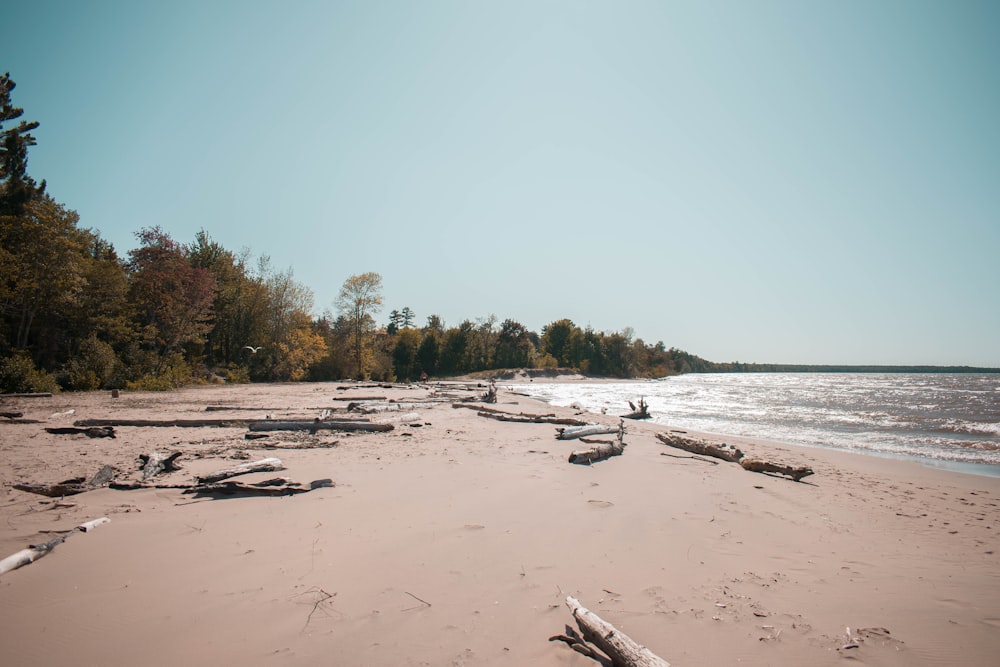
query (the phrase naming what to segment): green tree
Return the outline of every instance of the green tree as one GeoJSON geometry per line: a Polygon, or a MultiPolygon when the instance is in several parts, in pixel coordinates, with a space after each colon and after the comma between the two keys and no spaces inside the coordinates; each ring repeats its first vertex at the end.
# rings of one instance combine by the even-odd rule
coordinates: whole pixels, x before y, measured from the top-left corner
{"type": "Polygon", "coordinates": [[[529,332],[524,325],[508,318],[501,325],[497,335],[495,357],[495,368],[527,368],[533,365],[535,351],[530,339],[529,332]]]}
{"type": "Polygon", "coordinates": [[[409,381],[415,379],[419,374],[416,365],[417,355],[421,341],[421,333],[413,328],[405,328],[398,333],[392,355],[394,372],[397,379],[403,381],[409,381]]]}
{"type": "Polygon", "coordinates": [[[400,313],[401,325],[402,328],[407,328],[412,327],[415,319],[415,314],[408,306],[404,306],[404,307],[400,313]]]}
{"type": "Polygon", "coordinates": [[[416,355],[416,361],[419,371],[420,371],[432,376],[437,374],[438,370],[440,350],[440,340],[438,331],[431,329],[424,332],[422,341],[416,355]]]}
{"type": "Polygon", "coordinates": [[[29,133],[40,125],[37,121],[22,121],[12,128],[4,129],[4,123],[21,118],[24,110],[13,106],[11,96],[16,84],[7,72],[0,76],[0,215],[19,215],[28,202],[43,194],[45,187],[44,180],[39,186],[27,173],[27,148],[36,144],[35,137],[29,133]]]}
{"type": "Polygon", "coordinates": [[[374,315],[380,311],[383,301],[382,292],[382,278],[378,273],[369,272],[349,277],[343,284],[336,302],[336,306],[352,328],[356,378],[360,379],[365,377],[364,355],[367,340],[374,329],[374,315]]]}
{"type": "Polygon", "coordinates": [[[543,352],[555,358],[561,367],[579,367],[582,357],[583,343],[581,330],[569,319],[561,319],[548,324],[542,331],[541,344],[543,352]]]}

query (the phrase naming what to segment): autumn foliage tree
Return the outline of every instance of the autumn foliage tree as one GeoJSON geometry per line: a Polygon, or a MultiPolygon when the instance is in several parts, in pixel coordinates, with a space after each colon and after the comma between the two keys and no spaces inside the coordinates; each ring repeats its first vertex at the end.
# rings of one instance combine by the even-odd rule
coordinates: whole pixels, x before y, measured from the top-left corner
{"type": "Polygon", "coordinates": [[[365,368],[364,359],[369,337],[375,328],[374,315],[380,311],[383,301],[381,275],[373,271],[349,277],[342,286],[336,304],[338,309],[351,328],[353,342],[356,378],[365,378],[365,368]]]}
{"type": "Polygon", "coordinates": [[[192,264],[188,249],[175,241],[159,227],[141,229],[136,235],[141,245],[130,252],[128,264],[130,288],[130,298],[136,307],[136,314],[141,333],[141,346],[156,352],[155,374],[172,354],[181,351],[183,345],[203,343],[212,326],[212,308],[216,286],[215,278],[209,270],[192,264]]]}

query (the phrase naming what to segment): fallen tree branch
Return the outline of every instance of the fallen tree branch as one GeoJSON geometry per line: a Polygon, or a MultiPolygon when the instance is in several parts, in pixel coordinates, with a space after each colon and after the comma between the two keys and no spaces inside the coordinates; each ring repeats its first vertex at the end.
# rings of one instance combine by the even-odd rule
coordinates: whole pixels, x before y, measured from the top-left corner
{"type": "Polygon", "coordinates": [[[322,488],[330,488],[334,486],[333,480],[328,479],[314,480],[308,486],[293,482],[285,478],[276,478],[255,483],[248,483],[233,481],[225,481],[216,483],[196,485],[184,490],[183,493],[199,496],[213,496],[220,495],[231,496],[235,495],[254,496],[282,496],[299,494],[322,488]]]}
{"type": "Polygon", "coordinates": [[[568,595],[566,602],[580,630],[584,640],[593,644],[607,655],[615,667],[670,667],[669,663],[661,658],[645,647],[640,645],[593,612],[587,609],[574,597],[568,595]]]}
{"type": "Polygon", "coordinates": [[[110,522],[110,518],[102,517],[101,518],[85,522],[67,531],[62,535],[53,538],[42,544],[32,545],[13,554],[0,561],[0,575],[29,564],[43,557],[49,553],[57,546],[62,543],[69,537],[77,532],[88,532],[98,526],[110,522]]]}

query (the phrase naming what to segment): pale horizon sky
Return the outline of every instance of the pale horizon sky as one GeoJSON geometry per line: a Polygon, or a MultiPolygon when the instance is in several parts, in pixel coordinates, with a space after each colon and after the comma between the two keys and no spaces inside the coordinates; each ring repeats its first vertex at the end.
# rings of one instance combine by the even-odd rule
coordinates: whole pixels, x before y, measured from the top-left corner
{"type": "Polygon", "coordinates": [[[371,270],[383,276],[385,310],[412,308],[420,324],[436,313],[449,325],[490,315],[514,319],[535,331],[561,317],[601,331],[623,330],[716,361],[1000,366],[1000,2],[860,2],[400,2],[58,2],[4,3],[0,66],[17,82],[13,102],[39,123],[28,172],[126,256],[140,228],[159,225],[182,243],[203,229],[230,250],[250,249],[313,290],[317,315],[330,308],[346,277],[371,270]]]}

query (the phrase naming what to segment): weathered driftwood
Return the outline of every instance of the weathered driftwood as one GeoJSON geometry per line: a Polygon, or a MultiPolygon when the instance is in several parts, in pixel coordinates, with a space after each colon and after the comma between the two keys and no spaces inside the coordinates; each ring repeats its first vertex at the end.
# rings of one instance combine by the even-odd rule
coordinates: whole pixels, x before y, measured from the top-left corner
{"type": "Polygon", "coordinates": [[[0,561],[0,575],[29,564],[43,557],[49,553],[57,546],[62,543],[70,536],[78,532],[87,532],[100,525],[111,522],[108,517],[101,518],[85,522],[42,544],[32,545],[9,556],[0,561]]]}
{"type": "Polygon", "coordinates": [[[720,459],[728,462],[737,463],[745,456],[742,451],[735,447],[724,443],[711,443],[704,440],[683,437],[676,435],[664,433],[657,433],[656,436],[663,444],[696,454],[720,459]]]}
{"type": "Polygon", "coordinates": [[[86,428],[74,427],[49,427],[45,428],[46,432],[59,435],[70,434],[83,434],[90,438],[116,438],[114,427],[110,426],[95,426],[86,428]]]}
{"type": "Polygon", "coordinates": [[[386,401],[388,396],[380,395],[374,395],[372,396],[349,396],[333,397],[332,400],[335,401],[363,402],[372,401],[386,401]]]}
{"type": "Polygon", "coordinates": [[[752,458],[745,458],[744,453],[736,447],[722,443],[711,443],[698,439],[686,438],[672,434],[656,433],[657,438],[665,444],[696,454],[712,457],[739,464],[746,470],[753,472],[768,474],[772,473],[785,475],[797,482],[814,473],[810,467],[793,467],[752,458]]]}
{"type": "Polygon", "coordinates": [[[0,417],[12,420],[17,419],[23,417],[23,412],[5,411],[0,411],[0,417]]]}
{"type": "Polygon", "coordinates": [[[427,400],[429,401],[407,402],[356,403],[352,403],[348,405],[348,411],[353,412],[359,412],[363,414],[370,414],[388,412],[403,412],[416,410],[422,408],[434,407],[445,402],[440,400],[427,400]]]}
{"type": "Polygon", "coordinates": [[[406,412],[404,413],[395,413],[371,418],[371,423],[388,424],[392,423],[392,424],[404,422],[417,422],[422,418],[419,412],[406,412]]]}
{"type": "Polygon", "coordinates": [[[581,426],[562,428],[557,429],[558,432],[556,438],[560,440],[576,439],[582,437],[612,433],[616,433],[619,427],[596,424],[589,424],[581,426]]]}
{"type": "Polygon", "coordinates": [[[48,392],[38,392],[34,393],[8,393],[0,394],[0,398],[43,398],[52,397],[52,393],[48,392]]]}
{"type": "MultiPolygon", "coordinates": [[[[565,601],[580,629],[583,640],[593,644],[609,657],[614,667],[670,667],[669,663],[661,658],[645,647],[640,645],[596,614],[586,608],[574,597],[568,596],[565,601]]],[[[571,637],[561,636],[552,637],[549,641],[558,640],[565,641],[578,651],[596,659],[600,658],[584,644],[581,646],[580,638],[571,632],[571,637]]]]}
{"type": "Polygon", "coordinates": [[[143,480],[149,479],[161,473],[179,470],[181,467],[175,460],[182,455],[182,451],[164,452],[159,452],[155,451],[150,454],[140,454],[139,458],[142,463],[143,480]]]}
{"type": "Polygon", "coordinates": [[[299,494],[322,488],[330,488],[334,486],[334,482],[329,479],[315,480],[308,485],[293,482],[285,478],[276,478],[255,483],[246,483],[234,481],[226,481],[208,484],[199,484],[184,490],[183,493],[199,496],[236,495],[247,496],[251,495],[262,496],[282,496],[299,494]]]}
{"type": "Polygon", "coordinates": [[[195,477],[195,482],[200,485],[209,484],[240,475],[258,472],[272,472],[286,469],[280,459],[273,457],[269,457],[252,462],[248,462],[218,470],[208,474],[195,477]]]}
{"type": "Polygon", "coordinates": [[[223,495],[250,495],[279,496],[299,494],[320,488],[334,487],[334,483],[329,479],[316,480],[307,485],[294,482],[286,478],[274,478],[265,481],[250,483],[229,480],[206,484],[176,483],[146,483],[134,481],[122,482],[112,482],[108,488],[118,490],[165,489],[179,489],[186,494],[195,494],[208,496],[223,495]]]}
{"type": "Polygon", "coordinates": [[[385,432],[393,430],[393,425],[358,421],[347,421],[343,420],[331,421],[323,421],[309,420],[307,421],[273,421],[251,422],[248,427],[251,432],[280,431],[307,431],[314,432],[320,430],[354,431],[373,432],[385,432]]]}
{"type": "Polygon", "coordinates": [[[623,440],[625,431],[623,420],[619,426],[616,440],[610,441],[590,442],[594,445],[589,448],[576,450],[571,453],[568,460],[570,463],[586,465],[615,456],[621,455],[624,451],[625,444],[623,440]]]}
{"type": "Polygon", "coordinates": [[[638,407],[630,401],[627,401],[632,410],[632,412],[622,416],[628,419],[640,420],[649,419],[651,416],[648,410],[649,405],[645,402],[643,397],[641,396],[638,407]]]}
{"type": "Polygon", "coordinates": [[[740,465],[746,470],[753,472],[764,473],[773,473],[785,475],[797,482],[803,478],[814,474],[814,471],[808,467],[795,467],[777,464],[757,459],[745,458],[740,461],[740,465]]]}
{"type": "Polygon", "coordinates": [[[231,418],[233,419],[185,419],[163,420],[133,419],[87,419],[74,421],[74,426],[83,427],[121,426],[138,427],[185,427],[189,428],[210,427],[242,427],[248,420],[231,418]]]}
{"type": "Polygon", "coordinates": [[[83,493],[108,484],[117,471],[113,466],[105,465],[89,479],[82,477],[75,478],[54,484],[38,484],[18,483],[13,485],[15,489],[48,497],[61,497],[83,493]]]}
{"type": "Polygon", "coordinates": [[[481,417],[489,418],[501,421],[517,423],[542,423],[575,426],[584,426],[588,422],[573,418],[561,418],[550,415],[512,414],[494,410],[490,411],[480,410],[477,414],[481,417]]]}
{"type": "MultiPolygon", "coordinates": [[[[251,441],[238,446],[238,449],[256,449],[271,450],[275,449],[294,450],[333,448],[339,446],[340,441],[320,442],[316,441],[294,442],[276,442],[272,441],[260,442],[255,441],[265,438],[272,437],[266,433],[247,433],[244,437],[251,441]]],[[[231,449],[237,449],[236,446],[231,449]]]]}

